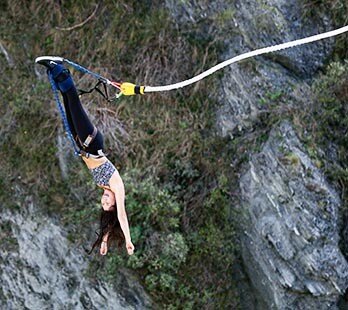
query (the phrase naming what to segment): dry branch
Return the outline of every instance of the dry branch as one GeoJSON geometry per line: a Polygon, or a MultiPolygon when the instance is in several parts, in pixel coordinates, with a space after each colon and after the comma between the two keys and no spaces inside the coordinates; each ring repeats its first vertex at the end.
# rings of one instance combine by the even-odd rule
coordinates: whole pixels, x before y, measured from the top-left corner
{"type": "Polygon", "coordinates": [[[60,27],[56,27],[57,30],[65,31],[69,31],[82,27],[92,19],[95,15],[99,6],[99,4],[97,4],[92,14],[84,21],[76,25],[70,27],[64,28],[60,27]]]}

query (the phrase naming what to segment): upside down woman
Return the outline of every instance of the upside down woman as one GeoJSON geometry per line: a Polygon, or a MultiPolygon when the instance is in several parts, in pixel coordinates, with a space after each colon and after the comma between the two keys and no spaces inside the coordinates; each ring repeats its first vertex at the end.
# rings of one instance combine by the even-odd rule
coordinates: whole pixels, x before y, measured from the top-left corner
{"type": "Polygon", "coordinates": [[[47,67],[63,97],[64,105],[69,126],[72,134],[77,144],[81,150],[81,156],[91,173],[96,184],[104,190],[102,196],[101,201],[100,232],[97,239],[94,243],[90,252],[91,253],[96,246],[100,247],[100,255],[106,255],[111,241],[115,241],[120,246],[125,243],[128,254],[132,256],[134,249],[131,240],[128,221],[125,206],[125,192],[123,182],[116,168],[107,158],[103,152],[103,137],[99,130],[92,124],[82,106],[72,78],[69,71],[62,65],[62,58],[58,57],[43,56],[36,59],[36,62],[47,67]]]}

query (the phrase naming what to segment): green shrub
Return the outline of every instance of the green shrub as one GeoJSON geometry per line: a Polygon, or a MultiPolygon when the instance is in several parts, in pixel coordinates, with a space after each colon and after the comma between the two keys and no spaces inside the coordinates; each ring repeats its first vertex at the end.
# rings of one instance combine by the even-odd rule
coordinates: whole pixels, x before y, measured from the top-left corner
{"type": "Polygon", "coordinates": [[[135,245],[136,249],[135,255],[128,257],[115,251],[108,256],[104,271],[107,278],[111,280],[121,266],[125,265],[135,270],[140,270],[143,275],[144,283],[150,292],[155,296],[163,296],[168,293],[175,295],[175,289],[178,283],[177,272],[181,265],[185,262],[189,250],[184,237],[179,231],[179,215],[181,211],[181,206],[172,195],[169,194],[167,190],[160,188],[151,177],[141,178],[138,172],[134,170],[124,174],[123,178],[126,185],[127,197],[126,203],[131,229],[132,240],[135,245]]]}
{"type": "Polygon", "coordinates": [[[326,74],[319,77],[313,85],[313,89],[316,95],[316,101],[313,111],[313,115],[317,123],[318,129],[313,134],[321,143],[325,143],[335,142],[342,151],[338,153],[340,154],[342,163],[346,162],[346,154],[343,150],[348,147],[348,138],[346,133],[348,122],[348,109],[347,105],[348,95],[348,61],[341,63],[336,62],[329,65],[326,74]]]}

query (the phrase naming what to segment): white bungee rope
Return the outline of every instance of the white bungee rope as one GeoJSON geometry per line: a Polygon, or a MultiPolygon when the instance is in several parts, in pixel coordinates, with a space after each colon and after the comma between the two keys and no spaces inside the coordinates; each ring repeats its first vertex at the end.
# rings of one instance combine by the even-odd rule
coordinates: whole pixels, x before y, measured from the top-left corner
{"type": "Polygon", "coordinates": [[[161,92],[179,89],[197,82],[218,71],[227,66],[245,59],[257,56],[282,50],[305,44],[336,36],[348,32],[348,25],[332,31],[331,31],[296,40],[281,44],[263,48],[241,54],[216,65],[213,67],[187,80],[172,84],[161,86],[142,86],[127,82],[122,83],[111,81],[67,59],[61,57],[51,56],[44,56],[36,58],[36,63],[43,59],[48,59],[55,60],[59,62],[65,62],[71,65],[80,71],[93,75],[96,78],[106,84],[117,88],[121,92],[116,95],[116,99],[122,95],[128,96],[138,94],[142,94],[154,92],[161,92]]]}
{"type": "Polygon", "coordinates": [[[221,63],[187,80],[173,84],[166,85],[162,86],[141,86],[126,82],[121,84],[120,87],[121,93],[124,95],[131,95],[148,93],[153,92],[160,92],[173,90],[181,88],[190,85],[199,81],[219,70],[227,66],[245,59],[289,48],[317,41],[342,34],[348,31],[348,26],[344,26],[344,27],[331,31],[315,35],[305,38],[264,48],[259,49],[252,51],[236,56],[221,63]]]}

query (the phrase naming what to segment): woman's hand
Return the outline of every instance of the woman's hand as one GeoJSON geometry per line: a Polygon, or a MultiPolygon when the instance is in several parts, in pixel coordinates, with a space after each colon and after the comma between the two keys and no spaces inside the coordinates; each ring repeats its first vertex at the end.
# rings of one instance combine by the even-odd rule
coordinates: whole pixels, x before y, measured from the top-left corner
{"type": "Polygon", "coordinates": [[[134,246],[131,241],[127,241],[126,244],[127,251],[129,255],[132,255],[134,252],[134,246]]]}
{"type": "Polygon", "coordinates": [[[100,254],[102,255],[106,255],[108,250],[107,246],[107,242],[106,241],[102,241],[100,249],[100,254]]]}

